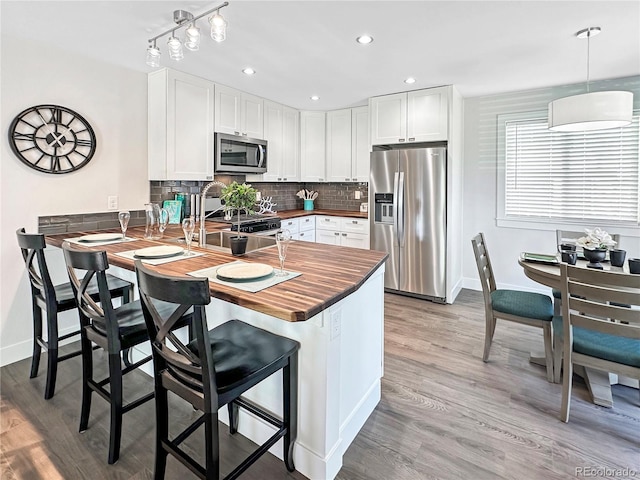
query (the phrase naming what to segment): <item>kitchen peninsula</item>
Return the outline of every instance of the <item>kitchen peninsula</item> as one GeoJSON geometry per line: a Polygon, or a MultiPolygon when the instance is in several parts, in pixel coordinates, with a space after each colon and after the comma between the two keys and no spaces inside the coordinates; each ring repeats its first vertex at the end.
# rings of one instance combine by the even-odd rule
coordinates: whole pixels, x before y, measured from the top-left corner
{"type": "MultiPolygon", "coordinates": [[[[299,406],[298,435],[293,455],[297,470],[311,479],[333,479],[342,466],[342,456],[379,401],[383,356],[383,314],[384,306],[383,285],[385,253],[380,252],[293,241],[289,248],[285,268],[300,272],[300,276],[254,293],[210,282],[212,301],[206,311],[211,328],[234,317],[258,327],[299,341],[299,406]]],[[[191,247],[204,255],[151,267],[162,273],[178,275],[239,260],[278,266],[278,250],[275,246],[258,249],[239,258],[221,250],[191,247]]],[[[180,237],[179,228],[169,227],[162,242],[142,239],[143,227],[130,228],[126,235],[137,240],[95,247],[107,250],[112,272],[134,282],[133,261],[114,254],[121,252],[162,244],[176,245],[175,238],[180,237]]],[[[281,375],[276,374],[249,392],[246,396],[280,416],[282,410],[280,395],[281,375]]],[[[255,417],[243,412],[240,419],[239,432],[259,444],[271,435],[271,428],[255,417]]],[[[65,239],[94,232],[81,232],[47,236],[48,245],[60,247],[65,239]]],[[[281,459],[282,446],[279,441],[270,451],[281,459]]],[[[226,408],[220,411],[221,420],[227,423],[226,408]]]]}

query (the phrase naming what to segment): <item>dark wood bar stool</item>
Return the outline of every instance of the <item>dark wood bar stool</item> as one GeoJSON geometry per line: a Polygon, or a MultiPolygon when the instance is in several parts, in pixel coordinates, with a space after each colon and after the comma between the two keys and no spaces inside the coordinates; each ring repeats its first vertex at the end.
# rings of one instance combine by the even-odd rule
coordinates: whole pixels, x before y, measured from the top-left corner
{"type": "MultiPolygon", "coordinates": [[[[58,350],[60,342],[80,334],[79,330],[60,336],[58,330],[58,313],[76,308],[76,303],[70,282],[53,285],[46,262],[44,252],[46,246],[44,234],[27,234],[23,228],[16,231],[17,239],[28,272],[31,288],[33,316],[33,348],[30,378],[35,378],[38,373],[42,349],[46,350],[48,359],[46,384],[44,398],[49,399],[53,397],[55,390],[58,363],[81,354],[81,350],[77,350],[59,357],[58,350]],[[47,341],[43,339],[43,310],[46,316],[47,341]]],[[[130,282],[126,281],[111,275],[107,275],[107,286],[113,298],[121,297],[124,304],[131,301],[134,285],[130,282]]],[[[87,292],[93,300],[98,301],[98,284],[94,281],[87,286],[87,292]]]]}
{"type": "MultiPolygon", "coordinates": [[[[74,250],[67,241],[62,245],[71,284],[77,298],[81,328],[81,346],[83,365],[82,398],[81,416],[79,432],[87,430],[90,412],[92,392],[95,392],[110,403],[110,433],[108,463],[113,464],[118,460],[119,456],[123,414],[153,398],[153,391],[123,406],[123,376],[151,360],[150,355],[122,369],[121,358],[122,352],[148,340],[148,336],[139,299],[113,309],[111,295],[108,287],[106,271],[109,267],[106,251],[74,250]],[[92,342],[108,352],[109,376],[99,382],[93,378],[93,353],[92,342]],[[94,281],[98,284],[100,307],[88,293],[88,286],[94,281]],[[76,269],[87,271],[81,279],[77,276],[76,269]],[[108,384],[109,390],[103,388],[108,384]]],[[[187,326],[190,321],[190,313],[177,319],[175,328],[187,326]]],[[[164,313],[171,309],[170,305],[156,304],[155,308],[164,313]]]]}
{"type": "Polygon", "coordinates": [[[208,331],[205,307],[211,302],[208,278],[171,277],[163,275],[146,268],[138,259],[135,263],[143,310],[152,346],[156,403],[156,454],[154,479],[164,479],[167,455],[171,454],[201,479],[216,480],[220,478],[219,461],[218,409],[227,404],[232,435],[237,432],[239,407],[243,408],[277,428],[276,433],[224,478],[228,480],[237,478],[282,437],[284,444],[284,461],[288,471],[294,471],[293,450],[297,432],[297,355],[300,345],[296,341],[270,333],[237,320],[231,320],[208,331]],[[240,396],[245,392],[282,368],[283,374],[283,416],[282,420],[240,396]],[[204,414],[181,433],[169,439],[168,391],[172,391],[204,414]],[[179,445],[203,423],[205,427],[205,466],[201,465],[179,445]],[[186,345],[170,332],[177,320],[193,307],[193,331],[196,338],[186,345]],[[153,304],[158,301],[173,303],[173,313],[163,314],[153,304]]]}

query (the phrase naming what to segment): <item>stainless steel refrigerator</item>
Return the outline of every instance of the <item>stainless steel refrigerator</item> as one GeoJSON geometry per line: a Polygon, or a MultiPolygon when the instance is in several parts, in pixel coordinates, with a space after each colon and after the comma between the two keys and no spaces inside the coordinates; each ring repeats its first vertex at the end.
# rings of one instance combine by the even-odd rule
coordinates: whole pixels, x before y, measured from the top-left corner
{"type": "Polygon", "coordinates": [[[370,189],[370,237],[371,249],[388,252],[385,275],[385,290],[433,300],[439,302],[446,302],[446,147],[408,148],[404,145],[399,148],[391,146],[371,153],[370,189]]]}

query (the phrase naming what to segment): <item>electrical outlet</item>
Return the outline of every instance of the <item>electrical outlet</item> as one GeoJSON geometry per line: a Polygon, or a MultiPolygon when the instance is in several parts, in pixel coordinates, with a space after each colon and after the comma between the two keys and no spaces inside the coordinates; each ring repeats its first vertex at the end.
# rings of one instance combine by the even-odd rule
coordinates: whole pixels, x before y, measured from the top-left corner
{"type": "Polygon", "coordinates": [[[260,191],[257,191],[256,194],[256,201],[260,201],[262,197],[260,191]]]}
{"type": "Polygon", "coordinates": [[[335,310],[331,312],[330,321],[330,339],[333,340],[339,337],[341,332],[341,310],[335,310]]]}
{"type": "Polygon", "coordinates": [[[108,196],[108,209],[112,209],[113,210],[118,209],[118,196],[108,196]]]}
{"type": "Polygon", "coordinates": [[[357,200],[361,199],[361,191],[355,191],[355,199],[357,200]]]}

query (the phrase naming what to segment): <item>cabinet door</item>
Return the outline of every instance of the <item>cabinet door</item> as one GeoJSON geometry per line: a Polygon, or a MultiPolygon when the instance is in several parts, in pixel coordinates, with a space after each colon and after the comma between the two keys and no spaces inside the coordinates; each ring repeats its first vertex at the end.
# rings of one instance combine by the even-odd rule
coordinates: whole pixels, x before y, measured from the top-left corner
{"type": "Polygon", "coordinates": [[[353,233],[349,233],[341,232],[340,237],[340,245],[343,246],[364,249],[369,249],[369,235],[353,233]]]}
{"type": "Polygon", "coordinates": [[[284,151],[283,138],[283,106],[274,102],[264,101],[264,138],[268,141],[267,152],[267,172],[262,176],[261,181],[278,181],[282,180],[281,169],[284,151]]]}
{"type": "Polygon", "coordinates": [[[397,94],[370,98],[371,132],[371,144],[374,145],[402,143],[406,141],[407,103],[407,93],[401,93],[397,94]]]}
{"type": "Polygon", "coordinates": [[[369,182],[370,159],[369,124],[369,110],[366,106],[352,109],[352,145],[351,168],[351,181],[364,182],[369,182]]]}
{"type": "Polygon", "coordinates": [[[325,172],[325,112],[301,112],[301,180],[312,182],[324,182],[326,177],[325,172]]]}
{"type": "Polygon", "coordinates": [[[336,231],[328,230],[316,230],[316,243],[330,244],[333,245],[340,245],[340,232],[336,231]]]}
{"type": "Polygon", "coordinates": [[[341,217],[340,221],[341,225],[340,230],[349,233],[353,233],[368,234],[369,230],[369,224],[367,219],[351,218],[345,217],[341,217]]]}
{"type": "Polygon", "coordinates": [[[283,114],[282,164],[280,172],[282,181],[298,181],[300,178],[300,146],[299,142],[300,126],[300,116],[298,111],[288,107],[283,107],[283,114]]]}
{"type": "Polygon", "coordinates": [[[309,231],[307,230],[315,231],[316,220],[315,222],[315,216],[311,215],[312,216],[299,217],[299,225],[300,223],[299,230],[302,231],[309,231]]]}
{"type": "Polygon", "coordinates": [[[264,139],[264,124],[263,99],[259,97],[243,93],[242,92],[241,101],[241,134],[250,138],[264,139]]]}
{"type": "Polygon", "coordinates": [[[165,69],[148,75],[148,107],[149,119],[148,148],[149,174],[150,180],[200,180],[213,178],[213,140],[214,84],[204,79],[169,69],[165,69]]]}
{"type": "Polygon", "coordinates": [[[352,137],[352,126],[351,109],[342,109],[344,110],[331,111],[327,113],[326,122],[327,126],[326,135],[326,160],[327,180],[331,182],[352,182],[351,172],[352,137]]]}
{"type": "Polygon", "coordinates": [[[407,141],[412,142],[445,141],[448,139],[448,87],[441,87],[423,90],[408,92],[407,103],[407,141]]]}
{"type": "Polygon", "coordinates": [[[215,131],[235,135],[241,135],[241,92],[237,90],[221,85],[215,84],[215,131]]]}

